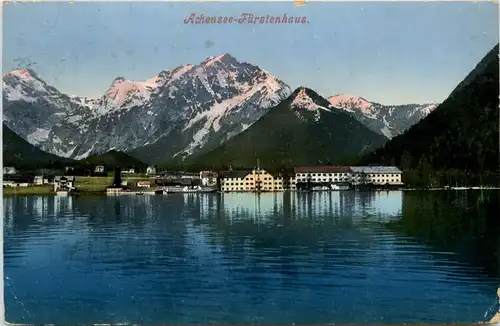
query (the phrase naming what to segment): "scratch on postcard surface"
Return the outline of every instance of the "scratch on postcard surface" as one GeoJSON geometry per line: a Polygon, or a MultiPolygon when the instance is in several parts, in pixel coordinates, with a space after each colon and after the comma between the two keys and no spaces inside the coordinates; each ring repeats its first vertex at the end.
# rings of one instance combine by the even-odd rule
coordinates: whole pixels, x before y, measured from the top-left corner
{"type": "Polygon", "coordinates": [[[2,0],[2,6],[4,6],[9,2],[40,2],[43,0],[24,0],[20,1],[16,0],[2,0]]]}
{"type": "Polygon", "coordinates": [[[12,281],[9,277],[5,276],[5,289],[8,289],[16,301],[21,307],[27,315],[27,316],[32,317],[32,316],[25,306],[23,302],[19,299],[13,286],[12,281]]]}

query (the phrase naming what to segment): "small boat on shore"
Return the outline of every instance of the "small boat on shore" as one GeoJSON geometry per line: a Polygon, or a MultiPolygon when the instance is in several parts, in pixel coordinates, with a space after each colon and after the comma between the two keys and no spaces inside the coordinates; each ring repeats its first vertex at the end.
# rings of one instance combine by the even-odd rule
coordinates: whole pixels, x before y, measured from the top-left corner
{"type": "Polygon", "coordinates": [[[217,188],[203,187],[199,186],[193,187],[187,187],[189,186],[182,187],[178,186],[168,187],[168,186],[163,188],[163,193],[210,193],[217,192],[217,188]]]}
{"type": "Polygon", "coordinates": [[[319,186],[315,186],[311,188],[311,191],[335,191],[348,190],[351,188],[347,185],[346,185],[330,184],[332,185],[319,186]]]}

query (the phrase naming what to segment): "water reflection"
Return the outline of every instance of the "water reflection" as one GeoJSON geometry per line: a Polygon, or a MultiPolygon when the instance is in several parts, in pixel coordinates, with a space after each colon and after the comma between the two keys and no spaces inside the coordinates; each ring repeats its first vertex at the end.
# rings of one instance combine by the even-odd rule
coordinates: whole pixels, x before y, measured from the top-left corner
{"type": "Polygon", "coordinates": [[[406,196],[402,219],[388,224],[389,228],[399,233],[403,233],[431,246],[438,252],[445,252],[450,251],[459,253],[459,260],[468,262],[473,266],[480,269],[491,277],[500,278],[500,220],[498,213],[500,206],[500,193],[496,191],[490,191],[485,194],[480,192],[438,192],[430,196],[425,193],[415,193],[410,196],[406,196]]]}
{"type": "Polygon", "coordinates": [[[220,196],[184,194],[184,200],[186,207],[198,206],[200,210],[199,214],[201,218],[209,218],[214,216],[226,218],[230,221],[254,219],[257,223],[269,223],[274,216],[293,217],[298,219],[305,218],[346,217],[357,219],[377,218],[388,219],[400,218],[403,204],[403,194],[400,190],[392,192],[329,192],[307,193],[288,192],[282,193],[266,193],[254,195],[239,193],[231,193],[220,196]]]}
{"type": "Polygon", "coordinates": [[[496,287],[500,280],[498,273],[499,233],[498,222],[491,213],[498,207],[498,195],[487,195],[480,203],[474,195],[406,194],[398,192],[356,193],[352,192],[298,193],[261,194],[176,194],[164,196],[92,197],[4,197],[5,257],[7,320],[15,322],[60,323],[127,322],[132,323],[341,323],[468,322],[486,320],[484,313],[494,300],[496,287]]]}
{"type": "Polygon", "coordinates": [[[72,216],[76,214],[94,220],[99,219],[103,222],[110,221],[117,222],[135,220],[145,221],[157,218],[160,214],[158,210],[160,202],[167,205],[169,209],[191,217],[208,218],[215,216],[227,218],[229,222],[245,219],[252,219],[259,223],[270,223],[275,216],[301,218],[324,217],[339,217],[346,216],[357,218],[378,217],[388,219],[400,218],[403,204],[403,192],[396,192],[365,193],[339,192],[309,193],[267,193],[256,195],[239,193],[219,195],[205,194],[180,194],[163,197],[153,196],[111,197],[95,197],[91,198],[66,196],[20,196],[3,199],[5,227],[8,229],[14,227],[14,209],[23,211],[23,224],[32,221],[47,221],[57,217],[72,216]]]}

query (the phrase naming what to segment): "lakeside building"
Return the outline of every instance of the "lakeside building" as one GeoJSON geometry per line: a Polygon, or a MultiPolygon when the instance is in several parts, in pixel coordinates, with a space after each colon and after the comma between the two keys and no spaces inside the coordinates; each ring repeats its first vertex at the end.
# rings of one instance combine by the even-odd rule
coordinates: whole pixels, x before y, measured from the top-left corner
{"type": "Polygon", "coordinates": [[[8,181],[3,181],[2,183],[4,188],[7,187],[17,187],[18,185],[19,184],[13,181],[10,181],[6,180],[8,181]]]}
{"type": "Polygon", "coordinates": [[[151,185],[151,181],[147,180],[140,180],[142,181],[138,181],[136,185],[139,188],[149,188],[153,185],[151,185]]]}
{"type": "Polygon", "coordinates": [[[3,188],[12,187],[29,187],[30,185],[30,183],[28,182],[24,182],[8,181],[4,181],[2,182],[3,188]]]}
{"type": "Polygon", "coordinates": [[[218,175],[216,172],[210,171],[201,171],[199,174],[199,178],[201,181],[201,185],[207,187],[212,187],[217,185],[217,181],[218,175]]]}
{"type": "Polygon", "coordinates": [[[126,174],[134,174],[136,173],[135,168],[130,168],[128,169],[122,170],[121,173],[126,174]]]}
{"type": "Polygon", "coordinates": [[[56,176],[54,179],[54,190],[55,192],[60,191],[68,191],[75,190],[75,181],[76,181],[74,176],[56,176]]]}
{"type": "Polygon", "coordinates": [[[165,172],[160,175],[154,178],[154,183],[159,186],[182,187],[193,187],[201,185],[200,174],[198,173],[195,174],[193,173],[188,174],[183,172],[165,172]]]}
{"type": "Polygon", "coordinates": [[[149,175],[155,175],[156,173],[156,167],[152,166],[149,166],[146,170],[146,174],[149,175]]]}
{"type": "Polygon", "coordinates": [[[200,179],[200,174],[198,173],[183,172],[181,176],[181,179],[190,179],[194,180],[195,179],[200,179]]]}
{"type": "Polygon", "coordinates": [[[246,177],[252,174],[253,170],[249,169],[243,170],[236,170],[222,171],[220,174],[221,179],[220,180],[220,190],[224,192],[239,191],[249,191],[252,189],[246,181],[246,177]]]}
{"type": "Polygon", "coordinates": [[[322,184],[326,183],[335,184],[349,183],[351,180],[351,170],[349,166],[337,166],[320,165],[316,166],[298,166],[294,168],[295,178],[298,183],[305,183],[309,182],[317,184],[322,184]]]}
{"type": "Polygon", "coordinates": [[[295,189],[295,182],[294,178],[280,173],[274,175],[260,168],[256,168],[254,169],[250,169],[231,171],[233,170],[221,172],[221,189],[223,192],[244,191],[253,191],[257,192],[264,191],[282,191],[288,189],[295,189]]]}
{"type": "Polygon", "coordinates": [[[259,168],[238,170],[232,170],[221,172],[220,183],[220,190],[224,192],[243,192],[278,191],[303,189],[322,190],[341,190],[362,185],[383,186],[403,186],[402,177],[402,171],[396,167],[390,166],[343,166],[312,165],[308,166],[298,166],[294,168],[294,173],[290,175],[282,173],[270,173],[265,170],[259,168]]]}
{"type": "Polygon", "coordinates": [[[357,185],[369,184],[378,185],[384,185],[403,186],[402,177],[402,171],[396,167],[392,166],[351,166],[350,170],[352,174],[351,183],[356,186],[357,185]]]}
{"type": "Polygon", "coordinates": [[[49,180],[48,178],[43,176],[44,175],[38,175],[40,176],[35,176],[33,182],[36,185],[40,185],[49,184],[49,180]]]}

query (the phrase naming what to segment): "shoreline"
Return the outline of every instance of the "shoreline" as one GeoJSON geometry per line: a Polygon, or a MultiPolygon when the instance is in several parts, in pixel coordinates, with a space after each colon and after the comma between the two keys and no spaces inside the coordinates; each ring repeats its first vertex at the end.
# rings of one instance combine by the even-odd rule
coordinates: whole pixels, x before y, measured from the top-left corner
{"type": "MultiPolygon", "coordinates": [[[[244,191],[224,192],[220,191],[212,192],[181,191],[177,192],[169,192],[162,194],[156,194],[154,189],[142,190],[136,190],[111,194],[104,190],[90,190],[85,189],[80,189],[75,192],[68,193],[67,196],[86,196],[90,195],[99,196],[108,196],[131,195],[141,196],[146,195],[165,195],[177,193],[181,194],[184,193],[198,194],[215,193],[225,194],[226,193],[257,193],[250,191],[244,191]]],[[[58,194],[54,191],[52,186],[32,186],[28,187],[3,187],[3,197],[12,196],[45,195],[58,196],[58,194]]],[[[466,191],[472,190],[474,191],[481,190],[500,190],[500,187],[451,187],[447,188],[404,188],[397,191],[466,191]]],[[[366,189],[357,191],[361,192],[396,191],[389,189],[366,189]]],[[[312,192],[332,192],[355,191],[357,190],[349,189],[351,190],[333,190],[311,191],[312,192]]],[[[277,191],[270,191],[265,193],[281,193],[289,191],[292,192],[303,192],[300,190],[289,190],[277,191]]]]}
{"type": "Polygon", "coordinates": [[[476,190],[500,190],[500,187],[483,187],[477,186],[467,187],[461,186],[463,187],[450,187],[446,188],[442,187],[432,188],[406,188],[402,190],[405,191],[443,191],[450,190],[455,191],[476,190]]]}

